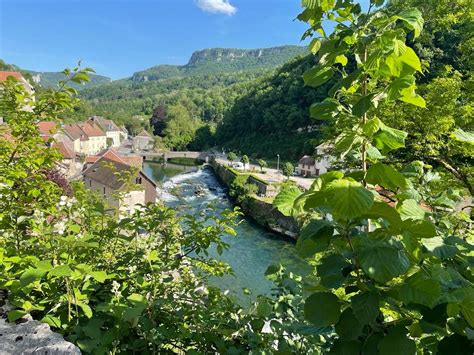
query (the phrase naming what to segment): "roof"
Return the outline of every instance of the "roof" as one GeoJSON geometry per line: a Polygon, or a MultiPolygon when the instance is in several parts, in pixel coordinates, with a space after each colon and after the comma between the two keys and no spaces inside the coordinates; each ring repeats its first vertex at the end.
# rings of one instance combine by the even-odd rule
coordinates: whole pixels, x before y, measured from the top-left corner
{"type": "Polygon", "coordinates": [[[143,137],[152,138],[152,137],[146,130],[142,130],[142,132],[135,137],[143,137]]]}
{"type": "Polygon", "coordinates": [[[86,136],[91,137],[105,136],[104,132],[100,129],[98,125],[97,125],[92,122],[87,122],[79,125],[82,130],[86,135],[86,136]]]}
{"type": "Polygon", "coordinates": [[[78,124],[71,124],[69,125],[65,125],[63,128],[64,132],[68,135],[74,140],[79,139],[84,135],[84,133],[78,124]]]}
{"type": "Polygon", "coordinates": [[[90,179],[100,183],[101,184],[109,187],[115,190],[119,189],[123,186],[125,182],[119,178],[122,172],[131,170],[131,166],[103,157],[102,157],[86,170],[84,171],[83,176],[90,179]]]}
{"type": "Polygon", "coordinates": [[[306,155],[299,160],[298,164],[307,165],[315,165],[316,162],[314,158],[310,156],[306,155]]]}
{"type": "Polygon", "coordinates": [[[73,159],[75,158],[75,154],[73,150],[72,150],[68,147],[62,142],[55,142],[52,147],[58,150],[65,160],[66,159],[73,159]]]}
{"type": "Polygon", "coordinates": [[[121,129],[111,120],[98,116],[93,116],[88,119],[88,121],[96,123],[104,132],[106,132],[121,131],[121,129]]]}
{"type": "Polygon", "coordinates": [[[57,126],[55,122],[47,121],[41,121],[37,123],[37,125],[41,135],[47,135],[45,136],[51,135],[57,132],[57,126]]]}
{"type": "Polygon", "coordinates": [[[24,79],[21,73],[17,72],[7,71],[0,71],[0,81],[6,81],[9,76],[16,78],[18,80],[24,79]]]}
{"type": "Polygon", "coordinates": [[[92,122],[85,122],[87,123],[72,124],[64,126],[64,131],[74,140],[79,139],[86,140],[91,137],[105,136],[105,134],[99,127],[99,126],[92,122]]]}
{"type": "Polygon", "coordinates": [[[94,163],[102,157],[106,158],[110,160],[131,166],[136,167],[140,169],[142,168],[143,160],[142,156],[125,156],[121,155],[112,148],[109,148],[104,150],[97,155],[93,156],[86,156],[86,163],[94,163]]]}

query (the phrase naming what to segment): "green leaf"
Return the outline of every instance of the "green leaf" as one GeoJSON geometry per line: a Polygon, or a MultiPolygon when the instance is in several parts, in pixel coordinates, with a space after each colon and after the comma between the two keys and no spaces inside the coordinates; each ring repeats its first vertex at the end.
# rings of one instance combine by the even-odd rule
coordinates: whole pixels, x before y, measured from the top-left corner
{"type": "Polygon", "coordinates": [[[397,18],[405,22],[406,26],[410,29],[414,31],[414,36],[415,38],[419,36],[423,28],[424,22],[421,12],[417,9],[415,8],[411,8],[413,9],[407,9],[402,11],[398,14],[397,18]]]}
{"type": "Polygon", "coordinates": [[[397,209],[399,212],[402,219],[403,220],[411,219],[414,220],[422,220],[425,218],[426,214],[425,210],[420,207],[417,201],[416,201],[412,199],[407,199],[397,204],[397,209]]]}
{"type": "Polygon", "coordinates": [[[424,305],[431,308],[434,306],[441,295],[441,288],[439,282],[427,275],[423,272],[419,271],[405,280],[404,284],[401,287],[399,292],[401,300],[406,304],[414,303],[424,305]]]}
{"type": "Polygon", "coordinates": [[[457,247],[445,243],[443,237],[436,237],[428,239],[423,239],[421,242],[424,247],[432,254],[441,259],[449,259],[454,257],[458,252],[457,247]]]}
{"type": "Polygon", "coordinates": [[[286,187],[281,190],[275,198],[273,202],[273,206],[279,210],[283,214],[287,216],[291,216],[294,211],[294,202],[302,193],[298,188],[294,186],[289,186],[291,187],[286,187]]]}
{"type": "Polygon", "coordinates": [[[375,134],[374,138],[375,146],[383,152],[387,152],[393,150],[401,148],[405,146],[405,140],[407,136],[406,132],[396,129],[390,127],[380,122],[380,130],[375,134]]]}
{"type": "Polygon", "coordinates": [[[370,277],[376,281],[383,284],[404,273],[408,270],[410,263],[404,251],[399,244],[392,240],[384,239],[380,240],[369,238],[365,238],[358,247],[360,264],[365,273],[370,277]]]}
{"type": "Polygon", "coordinates": [[[362,117],[369,109],[373,107],[373,104],[372,99],[374,95],[375,94],[371,94],[362,97],[353,105],[352,110],[352,114],[355,116],[362,117]]]}
{"type": "Polygon", "coordinates": [[[28,313],[21,310],[13,310],[8,312],[8,318],[9,322],[14,322],[19,319],[26,315],[28,313]]]}
{"type": "Polygon", "coordinates": [[[469,144],[474,145],[474,133],[471,132],[467,132],[459,128],[452,133],[452,138],[460,142],[469,143],[469,144]]]}
{"type": "Polygon", "coordinates": [[[371,137],[381,129],[382,123],[379,118],[372,118],[374,119],[369,119],[362,127],[363,130],[366,136],[371,137]]]}
{"type": "Polygon", "coordinates": [[[369,143],[366,147],[367,159],[368,157],[369,161],[374,161],[374,162],[385,158],[385,157],[377,148],[370,144],[369,143]]]}
{"type": "Polygon", "coordinates": [[[374,292],[365,292],[352,297],[351,300],[352,307],[355,317],[364,325],[373,323],[376,319],[380,312],[379,306],[380,298],[378,294],[374,292]]]}
{"type": "Polygon", "coordinates": [[[403,175],[399,172],[393,168],[387,165],[380,163],[376,163],[369,168],[367,172],[366,179],[367,182],[373,185],[378,185],[394,190],[398,188],[407,188],[407,181],[403,175]]]}
{"type": "Polygon", "coordinates": [[[304,257],[309,257],[315,254],[326,250],[329,245],[330,239],[334,233],[334,229],[331,224],[325,221],[321,220],[312,220],[302,228],[301,232],[296,244],[296,250],[304,257]]]}
{"type": "Polygon", "coordinates": [[[380,202],[376,201],[368,212],[362,216],[368,218],[375,220],[380,218],[385,220],[389,222],[393,226],[398,226],[402,224],[402,221],[398,212],[395,208],[390,207],[386,202],[380,202]]]}
{"type": "Polygon", "coordinates": [[[109,275],[104,271],[97,271],[95,272],[91,272],[91,276],[97,281],[100,283],[102,283],[107,279],[109,275]]]}
{"type": "Polygon", "coordinates": [[[373,204],[374,200],[374,195],[361,184],[353,180],[345,179],[341,179],[339,180],[334,180],[328,184],[325,190],[328,194],[328,202],[332,213],[335,217],[346,220],[358,217],[369,211],[373,204]]]}
{"type": "Polygon", "coordinates": [[[412,48],[411,48],[407,46],[405,52],[399,58],[402,62],[409,66],[417,71],[421,72],[421,63],[417,55],[412,48]]]}
{"type": "Polygon", "coordinates": [[[317,292],[308,297],[305,302],[304,309],[305,319],[314,325],[319,327],[323,327],[333,325],[338,322],[340,317],[341,307],[338,297],[331,293],[321,292],[317,292]]]}
{"type": "Polygon", "coordinates": [[[131,303],[132,307],[126,309],[124,313],[123,317],[125,321],[129,321],[140,316],[147,307],[148,303],[146,299],[143,295],[136,294],[132,294],[126,299],[131,303]]]}
{"type": "Polygon", "coordinates": [[[46,323],[52,327],[55,328],[61,328],[61,322],[59,318],[49,315],[47,315],[41,319],[41,322],[46,323]]]}
{"type": "Polygon", "coordinates": [[[335,325],[335,329],[340,338],[344,340],[356,340],[362,333],[363,326],[354,315],[351,308],[348,308],[342,312],[339,322],[335,325]]]}
{"type": "Polygon", "coordinates": [[[402,326],[396,326],[389,330],[388,334],[380,341],[378,347],[381,355],[416,355],[416,343],[407,336],[408,331],[402,326]]]}
{"type": "Polygon", "coordinates": [[[93,314],[92,309],[86,304],[82,302],[78,302],[77,304],[82,310],[86,316],[88,318],[92,318],[93,314]]]}
{"type": "Polygon", "coordinates": [[[338,101],[333,99],[327,99],[322,102],[312,104],[310,108],[310,116],[315,119],[322,120],[332,119],[335,115],[337,113],[337,109],[340,105],[338,101]]]}
{"type": "Polygon", "coordinates": [[[346,278],[344,271],[347,268],[351,267],[351,265],[342,255],[338,254],[331,254],[322,258],[316,268],[318,277],[320,278],[320,284],[328,288],[337,288],[341,286],[344,282],[346,278]]]}
{"type": "Polygon", "coordinates": [[[474,327],[474,289],[470,288],[472,289],[469,289],[460,305],[460,309],[462,314],[471,327],[474,327]]]}
{"type": "Polygon", "coordinates": [[[318,38],[314,38],[311,42],[309,46],[309,48],[312,54],[317,54],[317,53],[321,47],[321,42],[318,38]]]}
{"type": "Polygon", "coordinates": [[[60,266],[56,266],[52,271],[50,271],[48,275],[51,277],[68,277],[72,275],[72,271],[68,265],[58,265],[60,266]]]}
{"type": "Polygon", "coordinates": [[[39,279],[45,274],[46,274],[47,270],[43,269],[27,269],[20,277],[20,283],[21,287],[24,287],[35,281],[39,279]]]}
{"type": "Polygon", "coordinates": [[[346,66],[348,62],[348,60],[346,56],[342,54],[337,56],[336,55],[335,62],[333,63],[338,63],[342,65],[342,66],[346,66]]]}
{"type": "Polygon", "coordinates": [[[402,226],[405,231],[418,238],[431,238],[437,235],[435,226],[430,222],[426,220],[417,220],[407,219],[403,221],[402,226]]]}
{"type": "Polygon", "coordinates": [[[332,78],[334,71],[331,67],[321,67],[320,66],[310,69],[304,73],[303,78],[306,85],[313,87],[318,87],[322,85],[332,78]]]}

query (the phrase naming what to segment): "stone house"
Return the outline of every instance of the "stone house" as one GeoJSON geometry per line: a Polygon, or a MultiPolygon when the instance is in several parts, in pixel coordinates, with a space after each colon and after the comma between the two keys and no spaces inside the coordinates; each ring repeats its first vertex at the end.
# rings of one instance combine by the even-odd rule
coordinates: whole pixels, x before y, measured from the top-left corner
{"type": "Polygon", "coordinates": [[[107,141],[107,146],[115,147],[119,147],[122,141],[123,141],[127,138],[127,134],[112,121],[99,116],[93,116],[88,119],[88,122],[92,122],[94,124],[98,125],[101,130],[105,133],[108,141],[110,141],[110,145],[107,141]]]}
{"type": "Polygon", "coordinates": [[[306,177],[318,176],[325,173],[329,171],[333,158],[327,153],[332,147],[332,145],[324,143],[316,147],[315,157],[308,156],[306,155],[301,158],[298,163],[297,171],[299,175],[306,177]]]}
{"type": "Polygon", "coordinates": [[[79,123],[67,125],[63,127],[64,132],[66,133],[73,143],[74,151],[81,154],[88,155],[94,155],[107,148],[107,137],[105,133],[100,129],[98,125],[92,122],[87,122],[85,123],[79,123]]]}
{"type": "Polygon", "coordinates": [[[153,149],[154,143],[154,138],[145,130],[143,130],[140,134],[136,135],[133,139],[133,150],[136,151],[153,149]]]}
{"type": "Polygon", "coordinates": [[[0,82],[6,81],[8,77],[13,77],[20,82],[28,93],[31,94],[35,91],[32,85],[24,78],[22,74],[18,72],[6,71],[0,71],[0,82]]]}
{"type": "Polygon", "coordinates": [[[156,184],[149,177],[144,174],[142,170],[136,169],[123,161],[121,162],[104,157],[103,156],[83,172],[83,176],[85,187],[101,194],[104,198],[109,206],[118,210],[121,215],[128,215],[145,204],[150,202],[152,203],[156,201],[157,194],[156,189],[156,184]],[[129,191],[125,191],[127,184],[124,178],[133,172],[131,177],[134,187],[129,191]],[[125,194],[119,199],[117,195],[121,192],[125,194]]]}
{"type": "Polygon", "coordinates": [[[114,148],[109,148],[104,150],[96,155],[90,155],[85,158],[83,169],[84,171],[88,168],[98,160],[102,157],[119,162],[120,163],[124,163],[142,170],[143,164],[143,157],[136,155],[122,155],[117,152],[114,148]]]}

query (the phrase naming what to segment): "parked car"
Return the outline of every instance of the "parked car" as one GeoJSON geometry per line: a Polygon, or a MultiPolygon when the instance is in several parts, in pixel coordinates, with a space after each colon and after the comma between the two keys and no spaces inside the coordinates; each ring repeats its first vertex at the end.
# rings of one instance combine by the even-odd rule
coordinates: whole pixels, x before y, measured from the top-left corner
{"type": "Polygon", "coordinates": [[[244,170],[244,168],[245,168],[243,163],[239,162],[235,162],[237,163],[233,163],[232,166],[235,169],[240,170],[244,170]]]}

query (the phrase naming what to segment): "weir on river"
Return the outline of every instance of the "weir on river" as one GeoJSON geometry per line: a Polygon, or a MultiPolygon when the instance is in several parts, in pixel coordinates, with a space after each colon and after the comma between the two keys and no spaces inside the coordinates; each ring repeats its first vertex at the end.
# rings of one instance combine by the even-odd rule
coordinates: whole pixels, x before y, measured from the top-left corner
{"type": "MultiPolygon", "coordinates": [[[[223,235],[224,241],[231,246],[219,256],[215,250],[210,251],[211,256],[226,262],[233,268],[235,274],[219,278],[211,279],[212,283],[223,290],[228,290],[245,303],[243,288],[249,289],[253,296],[270,292],[272,285],[263,275],[269,265],[281,263],[290,270],[299,274],[305,274],[309,269],[296,253],[293,242],[268,231],[249,220],[243,219],[236,228],[237,236],[223,235]]],[[[144,167],[145,173],[156,181],[159,187],[159,195],[166,205],[184,211],[188,214],[211,213],[220,214],[224,209],[232,207],[225,189],[219,182],[211,169],[201,169],[193,167],[170,164],[165,165],[151,162],[145,162],[144,167]],[[195,193],[196,189],[205,192],[198,197],[195,193]]]]}

